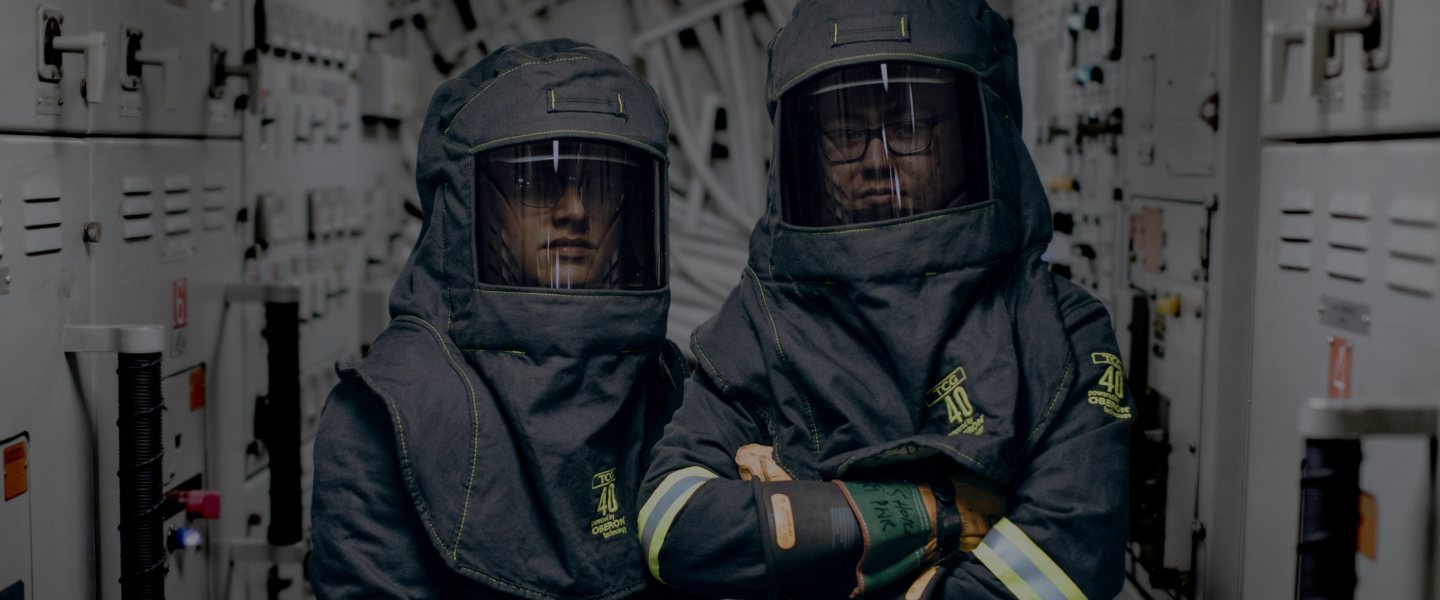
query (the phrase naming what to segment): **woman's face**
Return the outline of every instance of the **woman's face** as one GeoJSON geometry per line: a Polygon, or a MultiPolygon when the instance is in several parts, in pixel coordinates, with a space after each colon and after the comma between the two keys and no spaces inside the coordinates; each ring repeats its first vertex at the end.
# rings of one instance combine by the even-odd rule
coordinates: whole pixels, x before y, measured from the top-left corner
{"type": "Polygon", "coordinates": [[[574,140],[549,140],[496,149],[476,156],[477,249],[480,281],[487,284],[558,289],[658,289],[663,271],[663,246],[660,239],[660,162],[645,152],[613,144],[574,140]]]}
{"type": "Polygon", "coordinates": [[[513,251],[523,285],[556,288],[587,288],[604,276],[618,252],[621,226],[617,221],[619,198],[600,198],[595,196],[604,193],[594,178],[604,176],[603,172],[586,174],[582,168],[576,177],[567,178],[562,186],[538,190],[524,202],[509,201],[498,204],[502,238],[513,251]]]}

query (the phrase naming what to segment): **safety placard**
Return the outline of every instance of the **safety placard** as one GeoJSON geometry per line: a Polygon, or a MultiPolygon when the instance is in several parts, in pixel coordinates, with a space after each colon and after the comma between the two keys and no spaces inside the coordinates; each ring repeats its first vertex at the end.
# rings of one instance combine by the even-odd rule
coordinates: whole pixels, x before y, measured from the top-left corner
{"type": "Polygon", "coordinates": [[[205,366],[201,365],[190,372],[189,376],[190,410],[194,411],[204,407],[206,402],[205,371],[205,366]]]}
{"type": "Polygon", "coordinates": [[[188,323],[188,302],[187,277],[179,277],[173,281],[172,288],[172,305],[174,325],[175,330],[185,327],[188,323]]]}
{"type": "Polygon", "coordinates": [[[1334,399],[1348,399],[1351,395],[1351,368],[1353,352],[1353,343],[1343,338],[1337,337],[1330,337],[1329,360],[1328,397],[1334,399]]]}
{"type": "Polygon", "coordinates": [[[4,500],[8,501],[25,493],[28,489],[28,467],[26,443],[22,441],[6,447],[3,451],[4,477],[4,500]]]}

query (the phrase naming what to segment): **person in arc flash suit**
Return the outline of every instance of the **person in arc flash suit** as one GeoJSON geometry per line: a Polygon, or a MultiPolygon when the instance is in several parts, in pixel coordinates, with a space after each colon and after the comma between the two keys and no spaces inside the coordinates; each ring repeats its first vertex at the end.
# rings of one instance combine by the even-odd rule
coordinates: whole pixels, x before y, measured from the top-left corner
{"type": "Polygon", "coordinates": [[[1128,437],[1134,410],[1107,310],[1084,290],[1049,272],[1041,257],[1052,235],[1051,211],[1023,141],[1015,43],[1007,24],[982,0],[801,1],[771,44],[767,94],[776,134],[767,212],[753,231],[747,268],[719,313],[695,331],[691,343],[699,367],[685,389],[685,400],[657,445],[641,491],[640,533],[651,575],[679,589],[714,597],[823,599],[848,597],[1077,599],[1114,597],[1123,586],[1127,519],[1128,437]]]}
{"type": "Polygon", "coordinates": [[[315,443],[310,580],[318,598],[528,598],[540,600],[602,600],[675,594],[648,582],[636,534],[637,493],[649,450],[677,405],[688,368],[676,347],[665,338],[669,291],[666,281],[666,117],[653,90],[610,55],[571,40],[552,40],[502,48],[439,88],[430,104],[419,147],[417,180],[424,216],[422,233],[390,296],[391,323],[360,364],[338,364],[341,379],[327,401],[315,443]]]}

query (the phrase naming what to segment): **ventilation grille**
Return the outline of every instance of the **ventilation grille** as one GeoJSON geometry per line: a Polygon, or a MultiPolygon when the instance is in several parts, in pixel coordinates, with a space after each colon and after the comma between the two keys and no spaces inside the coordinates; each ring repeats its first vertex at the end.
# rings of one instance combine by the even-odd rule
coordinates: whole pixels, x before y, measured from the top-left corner
{"type": "Polygon", "coordinates": [[[24,252],[28,255],[38,255],[59,252],[63,245],[62,227],[61,192],[58,180],[45,179],[26,182],[23,188],[22,198],[23,202],[22,219],[24,252]]]}
{"type": "Polygon", "coordinates": [[[153,184],[149,177],[141,175],[124,177],[121,184],[121,193],[120,214],[122,218],[122,238],[128,241],[138,241],[148,239],[154,235],[154,227],[149,217],[154,213],[154,202],[151,196],[153,192],[153,184]]]}

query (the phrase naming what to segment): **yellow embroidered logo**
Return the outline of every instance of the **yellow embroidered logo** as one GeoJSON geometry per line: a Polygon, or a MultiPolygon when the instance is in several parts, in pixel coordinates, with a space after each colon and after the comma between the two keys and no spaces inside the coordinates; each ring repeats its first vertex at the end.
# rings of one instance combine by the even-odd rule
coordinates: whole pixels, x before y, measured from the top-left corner
{"type": "Polygon", "coordinates": [[[599,499],[596,512],[601,516],[591,522],[591,535],[602,535],[606,539],[628,532],[625,518],[616,514],[619,508],[616,492],[615,468],[592,475],[591,489],[600,491],[599,499]]]}
{"type": "Polygon", "coordinates": [[[965,389],[962,385],[967,377],[963,367],[958,367],[927,392],[926,406],[930,407],[942,401],[945,402],[949,422],[957,424],[948,434],[952,436],[962,434],[977,436],[984,434],[985,415],[977,414],[965,389]]]}
{"type": "Polygon", "coordinates": [[[1092,364],[1106,365],[1106,370],[1097,384],[1103,389],[1096,389],[1088,392],[1088,400],[1090,404],[1101,406],[1106,413],[1118,419],[1128,419],[1133,417],[1131,408],[1122,404],[1125,391],[1123,366],[1119,358],[1109,353],[1097,352],[1092,354],[1092,364]]]}

